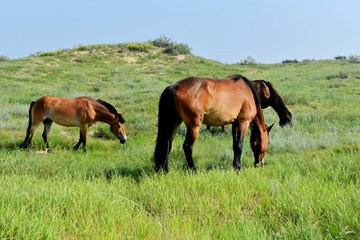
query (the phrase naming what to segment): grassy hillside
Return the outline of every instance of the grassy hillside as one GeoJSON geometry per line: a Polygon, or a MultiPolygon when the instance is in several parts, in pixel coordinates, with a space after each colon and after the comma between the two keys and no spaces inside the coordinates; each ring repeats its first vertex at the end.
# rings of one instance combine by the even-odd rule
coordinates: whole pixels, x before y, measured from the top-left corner
{"type": "MultiPolygon", "coordinates": [[[[333,238],[360,239],[360,189],[359,185],[360,153],[360,64],[352,64],[345,60],[324,60],[292,64],[252,65],[235,64],[229,65],[190,55],[172,55],[164,53],[164,49],[148,43],[126,43],[114,45],[94,45],[43,53],[25,58],[0,62],[0,239],[18,238],[45,239],[104,238],[117,239],[121,238],[230,239],[297,238],[306,239],[333,238]],[[270,134],[270,146],[265,158],[267,165],[261,168],[252,168],[254,161],[247,137],[242,160],[244,168],[237,174],[232,168],[232,139],[229,126],[225,135],[216,127],[209,133],[202,128],[194,147],[194,158],[199,174],[193,175],[188,172],[182,146],[185,133],[184,125],[180,128],[170,155],[169,175],[154,174],[152,160],[157,130],[157,108],[159,96],[165,87],[185,77],[198,76],[222,78],[233,74],[241,74],[252,80],[263,79],[272,82],[293,114],[293,127],[281,129],[277,124],[270,134]],[[107,124],[98,123],[88,130],[87,153],[71,151],[78,139],[79,129],[53,125],[49,138],[53,154],[45,154],[41,126],[35,133],[31,147],[28,151],[17,148],[24,138],[28,122],[29,103],[45,95],[53,95],[71,98],[85,95],[96,99],[100,98],[114,105],[119,112],[125,113],[128,142],[123,146],[111,135],[107,124]]],[[[265,109],[264,114],[267,124],[278,123],[277,114],[271,109],[265,109]]]]}

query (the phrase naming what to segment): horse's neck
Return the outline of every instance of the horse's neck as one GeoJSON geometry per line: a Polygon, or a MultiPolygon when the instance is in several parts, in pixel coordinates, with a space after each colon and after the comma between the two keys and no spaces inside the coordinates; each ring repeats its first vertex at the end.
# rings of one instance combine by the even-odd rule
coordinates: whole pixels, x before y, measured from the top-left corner
{"type": "Polygon", "coordinates": [[[97,121],[104,122],[109,124],[113,122],[114,118],[114,114],[110,113],[105,107],[101,106],[102,107],[95,107],[96,116],[95,117],[95,121],[97,121]]]}
{"type": "Polygon", "coordinates": [[[255,124],[258,130],[262,132],[265,131],[266,128],[262,109],[259,105],[257,108],[257,113],[253,121],[255,124]]]}
{"type": "Polygon", "coordinates": [[[272,96],[270,101],[270,105],[275,111],[279,117],[280,118],[281,118],[287,115],[288,111],[288,110],[283,102],[276,99],[276,96],[272,96]]]}

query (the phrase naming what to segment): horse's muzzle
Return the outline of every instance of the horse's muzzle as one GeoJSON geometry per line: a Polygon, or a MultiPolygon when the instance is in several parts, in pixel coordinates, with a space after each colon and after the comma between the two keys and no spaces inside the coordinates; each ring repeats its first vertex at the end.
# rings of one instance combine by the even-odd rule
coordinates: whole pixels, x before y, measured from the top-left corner
{"type": "Polygon", "coordinates": [[[121,144],[124,144],[127,140],[127,138],[126,137],[122,137],[120,138],[119,139],[121,144]]]}

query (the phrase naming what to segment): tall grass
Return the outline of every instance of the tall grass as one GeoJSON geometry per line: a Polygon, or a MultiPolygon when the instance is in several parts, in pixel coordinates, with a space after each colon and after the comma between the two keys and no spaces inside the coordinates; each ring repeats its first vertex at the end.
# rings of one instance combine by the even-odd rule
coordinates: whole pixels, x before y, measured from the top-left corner
{"type": "MultiPolygon", "coordinates": [[[[360,235],[360,202],[359,179],[360,114],[357,107],[360,91],[359,79],[360,65],[336,60],[302,62],[297,64],[249,65],[236,64],[228,65],[190,55],[182,59],[162,53],[162,48],[136,43],[125,46],[146,47],[146,52],[140,49],[123,51],[125,44],[84,46],[51,54],[1,62],[0,70],[0,239],[152,239],[156,238],[177,239],[266,239],[271,238],[294,239],[358,239],[360,235]],[[199,173],[195,176],[188,171],[182,147],[186,130],[182,124],[175,138],[172,151],[169,156],[169,174],[154,173],[152,160],[157,130],[157,103],[162,90],[167,86],[185,77],[193,76],[224,77],[238,73],[252,79],[264,79],[272,82],[293,114],[293,126],[282,129],[276,124],[270,135],[270,145],[265,158],[266,166],[253,169],[253,155],[249,145],[249,133],[246,137],[242,157],[243,169],[236,173],[232,168],[232,139],[229,126],[225,135],[216,127],[209,133],[202,127],[194,147],[194,160],[199,173]],[[114,105],[125,116],[128,141],[124,146],[110,134],[109,125],[98,123],[88,129],[87,153],[75,152],[71,149],[78,142],[79,129],[53,125],[49,138],[53,154],[46,154],[41,134],[42,126],[36,131],[29,150],[17,148],[24,138],[28,120],[28,109],[30,102],[48,94],[66,97],[88,96],[105,100],[114,105]],[[337,77],[340,72],[348,74],[346,78],[337,77]]],[[[277,123],[278,117],[272,109],[264,109],[266,124],[277,123]]]]}

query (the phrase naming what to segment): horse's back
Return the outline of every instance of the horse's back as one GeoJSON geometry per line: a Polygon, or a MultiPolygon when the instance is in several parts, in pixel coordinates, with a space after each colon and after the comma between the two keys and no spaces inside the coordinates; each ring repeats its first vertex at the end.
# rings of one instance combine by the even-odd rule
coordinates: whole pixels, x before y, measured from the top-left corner
{"type": "Polygon", "coordinates": [[[185,123],[195,121],[195,125],[199,122],[210,125],[223,125],[231,123],[238,118],[253,118],[256,113],[256,108],[254,98],[249,88],[244,81],[236,81],[232,79],[224,79],[196,78],[192,77],[180,81],[175,84],[177,88],[175,99],[175,106],[180,116],[185,123]]]}
{"type": "Polygon", "coordinates": [[[95,117],[95,112],[91,105],[93,100],[87,97],[80,97],[73,99],[56,97],[54,96],[44,96],[35,102],[34,106],[37,111],[38,115],[40,115],[45,119],[47,118],[55,122],[60,125],[67,126],[79,126],[85,117],[87,122],[89,118],[95,117]]]}

